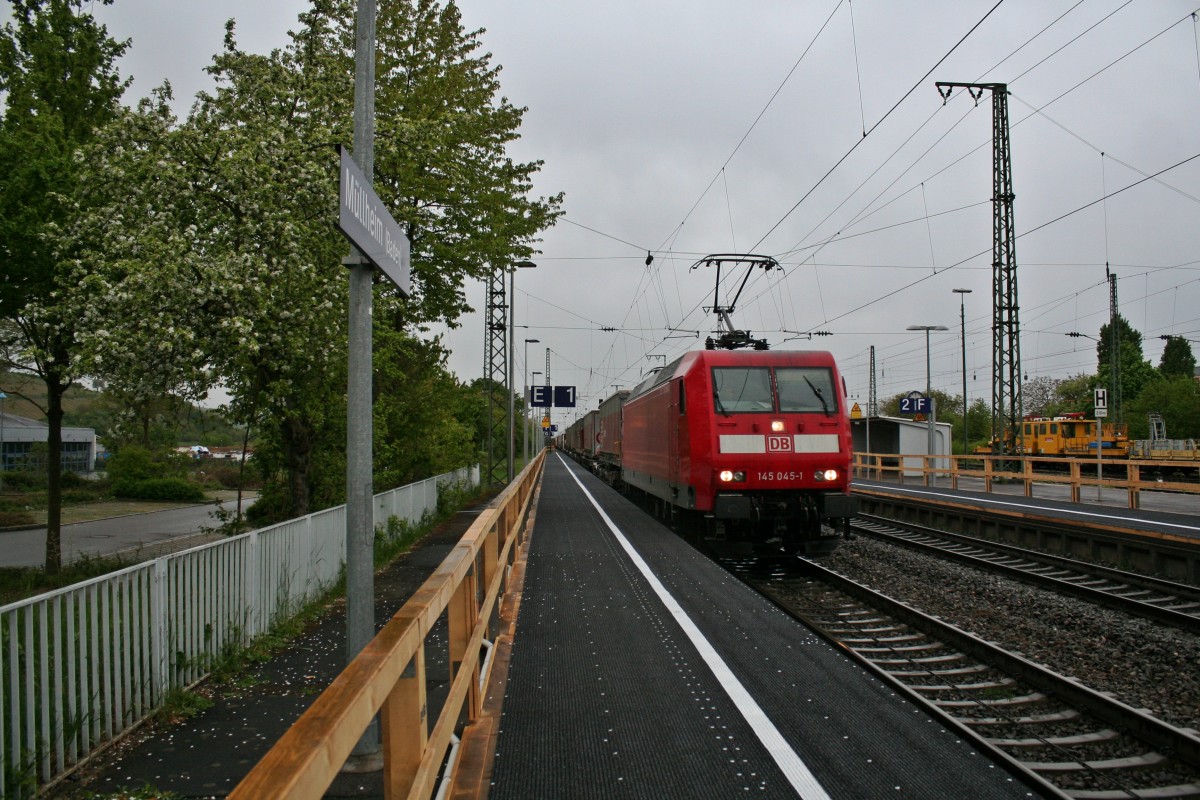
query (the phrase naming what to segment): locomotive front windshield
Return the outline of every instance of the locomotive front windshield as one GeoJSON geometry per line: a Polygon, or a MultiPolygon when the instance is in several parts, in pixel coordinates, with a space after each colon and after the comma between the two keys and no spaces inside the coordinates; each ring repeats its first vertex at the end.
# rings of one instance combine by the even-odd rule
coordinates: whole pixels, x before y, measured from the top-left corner
{"type": "Polygon", "coordinates": [[[817,413],[832,414],[837,411],[837,400],[831,370],[821,367],[714,367],[712,373],[715,411],[722,414],[771,412],[794,413],[817,413]]]}
{"type": "Polygon", "coordinates": [[[831,372],[828,368],[812,367],[782,367],[774,369],[779,392],[780,412],[799,412],[832,414],[837,411],[837,397],[831,372]]]}

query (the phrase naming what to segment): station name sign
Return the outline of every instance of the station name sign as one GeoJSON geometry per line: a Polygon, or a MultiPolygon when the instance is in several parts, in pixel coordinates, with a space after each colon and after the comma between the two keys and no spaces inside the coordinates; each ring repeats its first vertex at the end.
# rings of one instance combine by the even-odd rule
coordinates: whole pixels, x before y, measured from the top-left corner
{"type": "Polygon", "coordinates": [[[340,165],[338,228],[373,265],[380,270],[400,291],[404,297],[409,297],[411,268],[409,239],[373,189],[371,183],[352,159],[347,148],[339,145],[340,165]]]}

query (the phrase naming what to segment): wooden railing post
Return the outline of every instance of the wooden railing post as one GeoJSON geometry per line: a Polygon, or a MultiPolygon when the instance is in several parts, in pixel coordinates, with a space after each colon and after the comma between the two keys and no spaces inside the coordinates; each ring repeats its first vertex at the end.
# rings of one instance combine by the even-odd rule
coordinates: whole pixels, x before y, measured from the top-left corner
{"type": "Polygon", "coordinates": [[[1131,509],[1138,509],[1140,504],[1140,469],[1139,465],[1132,463],[1127,463],[1128,489],[1128,507],[1131,509]]]}
{"type": "Polygon", "coordinates": [[[413,784],[428,741],[428,719],[424,649],[423,642],[405,671],[386,698],[381,709],[382,746],[386,756],[384,764],[384,779],[385,799],[390,800],[407,797],[413,784]]]}
{"type": "MultiPolygon", "coordinates": [[[[453,682],[467,657],[467,647],[479,615],[477,603],[478,594],[477,589],[478,573],[474,566],[453,593],[448,608],[450,682],[453,682]]],[[[482,699],[478,687],[478,659],[473,659],[476,674],[471,682],[467,707],[467,722],[476,721],[481,710],[482,699]]]]}

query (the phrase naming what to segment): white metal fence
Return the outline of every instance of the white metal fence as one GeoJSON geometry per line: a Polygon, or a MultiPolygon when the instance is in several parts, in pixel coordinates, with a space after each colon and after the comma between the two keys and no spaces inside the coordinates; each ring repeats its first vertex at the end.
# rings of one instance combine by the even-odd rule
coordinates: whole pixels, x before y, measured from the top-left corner
{"type": "MultiPolygon", "coordinates": [[[[15,797],[35,781],[44,784],[69,770],[96,749],[148,716],[172,690],[190,685],[208,673],[214,661],[230,648],[244,645],[293,614],[338,580],[345,558],[345,506],[338,507],[167,556],[0,608],[0,797],[15,797]]],[[[454,484],[478,486],[480,477],[478,465],[392,490],[374,497],[374,525],[384,527],[392,516],[415,525],[436,511],[439,487],[454,484]]]]}

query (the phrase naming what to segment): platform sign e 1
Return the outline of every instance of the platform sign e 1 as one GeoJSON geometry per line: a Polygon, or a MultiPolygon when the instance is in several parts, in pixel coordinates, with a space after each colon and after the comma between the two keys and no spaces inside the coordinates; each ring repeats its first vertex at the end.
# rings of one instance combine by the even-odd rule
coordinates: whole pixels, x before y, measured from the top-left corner
{"type": "Polygon", "coordinates": [[[576,386],[554,386],[554,407],[565,407],[572,408],[576,406],[576,386]]]}
{"type": "Polygon", "coordinates": [[[547,408],[552,406],[552,386],[539,385],[529,387],[529,403],[530,407],[547,408]]]}
{"type": "Polygon", "coordinates": [[[1103,388],[1095,388],[1094,395],[1095,416],[1099,418],[1107,416],[1107,390],[1103,388]]]}

